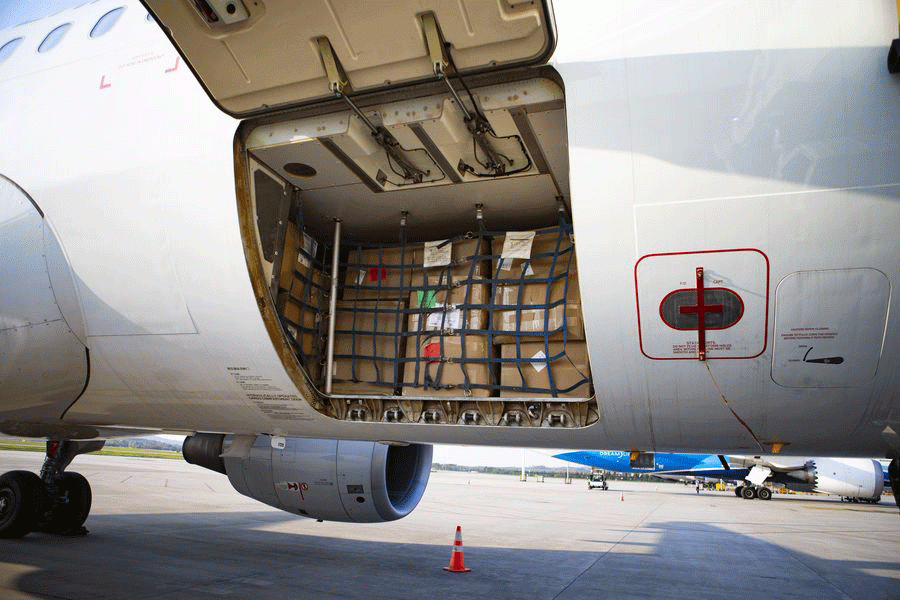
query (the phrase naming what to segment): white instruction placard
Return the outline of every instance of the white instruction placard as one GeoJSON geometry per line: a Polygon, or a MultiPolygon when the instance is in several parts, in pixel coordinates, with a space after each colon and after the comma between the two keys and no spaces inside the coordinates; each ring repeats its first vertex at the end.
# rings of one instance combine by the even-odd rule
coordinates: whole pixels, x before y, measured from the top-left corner
{"type": "Polygon", "coordinates": [[[439,241],[425,242],[424,247],[424,268],[430,268],[450,265],[452,260],[452,244],[446,240],[437,240],[439,241]]]}
{"type": "Polygon", "coordinates": [[[525,231],[523,232],[507,232],[505,237],[501,255],[501,259],[530,259],[532,246],[535,235],[535,231],[525,231]]]}

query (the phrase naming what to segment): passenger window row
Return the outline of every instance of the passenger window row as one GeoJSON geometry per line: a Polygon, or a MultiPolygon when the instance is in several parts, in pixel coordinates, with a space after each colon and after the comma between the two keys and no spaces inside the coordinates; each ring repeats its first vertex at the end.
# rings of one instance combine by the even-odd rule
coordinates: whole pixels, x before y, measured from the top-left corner
{"type": "MultiPolygon", "coordinates": [[[[122,6],[109,11],[99,18],[89,34],[89,38],[98,38],[109,32],[116,24],[126,8],[122,6]]],[[[72,21],[56,27],[47,34],[38,47],[38,53],[46,53],[58,45],[72,26],[72,21]]],[[[17,37],[0,45],[0,64],[9,58],[22,41],[24,37],[17,37]]],[[[152,18],[148,13],[147,21],[152,22],[152,18]]]]}

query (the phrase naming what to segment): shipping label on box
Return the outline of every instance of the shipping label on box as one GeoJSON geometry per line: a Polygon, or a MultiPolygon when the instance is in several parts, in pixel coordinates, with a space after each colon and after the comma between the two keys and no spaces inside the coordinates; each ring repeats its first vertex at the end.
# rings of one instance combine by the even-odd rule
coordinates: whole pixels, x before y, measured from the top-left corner
{"type": "Polygon", "coordinates": [[[485,276],[489,269],[490,242],[485,238],[472,238],[446,243],[446,240],[425,243],[423,258],[416,266],[423,267],[413,277],[413,286],[421,287],[423,283],[423,277],[433,280],[437,277],[441,277],[446,282],[454,283],[472,278],[477,278],[485,276]]]}
{"type": "Polygon", "coordinates": [[[297,257],[297,264],[301,269],[311,267],[315,259],[318,247],[318,242],[313,238],[304,232],[301,237],[301,245],[297,257]]]}
{"type": "Polygon", "coordinates": [[[501,259],[531,259],[531,251],[535,236],[535,231],[527,231],[525,232],[507,232],[504,237],[504,241],[501,252],[501,259]]]}
{"type": "Polygon", "coordinates": [[[425,242],[424,247],[424,255],[423,264],[424,268],[428,268],[446,266],[450,265],[452,261],[452,244],[447,240],[438,240],[440,241],[425,242]]]}
{"type": "Polygon", "coordinates": [[[415,332],[420,330],[420,316],[425,315],[422,331],[431,332],[465,329],[466,330],[483,330],[486,325],[486,310],[479,308],[466,308],[473,305],[485,305],[489,293],[487,284],[455,287],[448,294],[447,290],[415,290],[410,297],[410,314],[407,331],[415,332]]]}
{"type": "MultiPolygon", "coordinates": [[[[510,248],[510,256],[506,256],[507,239],[517,232],[511,232],[504,236],[495,237],[492,244],[492,255],[498,257],[495,275],[495,279],[536,279],[552,277],[576,268],[571,236],[564,232],[559,232],[557,227],[549,230],[536,230],[532,243],[529,257],[520,257],[510,248]]],[[[525,244],[521,242],[514,247],[520,250],[525,244]]]]}

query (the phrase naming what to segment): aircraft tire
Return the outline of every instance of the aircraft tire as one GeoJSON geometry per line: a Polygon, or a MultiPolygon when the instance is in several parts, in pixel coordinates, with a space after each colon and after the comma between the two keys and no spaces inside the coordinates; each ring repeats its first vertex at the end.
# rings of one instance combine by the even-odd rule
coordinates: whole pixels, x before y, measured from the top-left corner
{"type": "Polygon", "coordinates": [[[900,39],[896,39],[892,41],[889,51],[887,64],[889,73],[896,73],[900,72],[900,39]]]}
{"type": "Polygon", "coordinates": [[[43,483],[37,474],[27,471],[11,471],[0,476],[0,538],[7,539],[21,538],[36,528],[40,509],[43,505],[43,483]]]}
{"type": "Polygon", "coordinates": [[[742,497],[742,493],[744,489],[744,486],[737,486],[734,490],[735,495],[738,497],[742,497]]]}
{"type": "Polygon", "coordinates": [[[64,472],[56,483],[59,493],[57,502],[40,529],[44,532],[63,535],[74,535],[85,533],[82,526],[89,514],[92,502],[92,495],[89,483],[85,477],[76,472],[64,472]]]}
{"type": "Polygon", "coordinates": [[[757,493],[756,489],[752,486],[745,486],[742,492],[742,498],[749,500],[757,498],[757,493]]]}
{"type": "Polygon", "coordinates": [[[758,498],[762,500],[770,500],[772,496],[771,490],[765,487],[760,487],[757,493],[758,498]]]}

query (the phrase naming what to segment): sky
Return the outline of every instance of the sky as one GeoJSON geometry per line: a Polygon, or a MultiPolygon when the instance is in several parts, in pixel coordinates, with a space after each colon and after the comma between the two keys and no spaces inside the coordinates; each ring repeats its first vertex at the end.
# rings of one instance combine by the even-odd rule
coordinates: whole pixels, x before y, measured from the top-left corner
{"type": "MultiPolygon", "coordinates": [[[[433,459],[434,463],[454,464],[468,466],[513,467],[521,468],[523,461],[523,448],[450,445],[435,445],[433,459]]],[[[565,467],[567,463],[551,456],[566,451],[564,450],[524,449],[525,463],[526,468],[533,466],[565,467]]]]}

